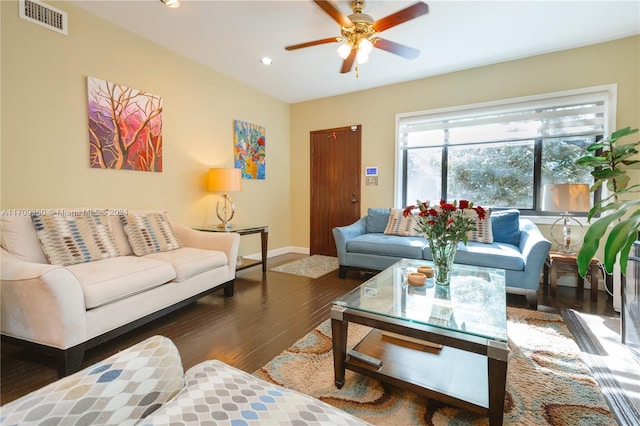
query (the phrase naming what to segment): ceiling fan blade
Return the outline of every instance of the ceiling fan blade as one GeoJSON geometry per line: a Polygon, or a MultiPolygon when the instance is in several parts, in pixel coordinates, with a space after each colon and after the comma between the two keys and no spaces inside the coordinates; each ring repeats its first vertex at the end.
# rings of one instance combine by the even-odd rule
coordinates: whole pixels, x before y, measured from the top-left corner
{"type": "Polygon", "coordinates": [[[420,51],[417,49],[408,46],[384,39],[379,38],[374,42],[374,47],[410,59],[414,59],[419,56],[420,51]]]}
{"type": "Polygon", "coordinates": [[[324,44],[336,42],[340,41],[340,37],[329,37],[331,38],[327,38],[313,41],[294,45],[288,46],[285,47],[285,50],[292,50],[309,47],[324,44]]]}
{"type": "Polygon", "coordinates": [[[375,21],[373,25],[376,31],[380,32],[403,23],[410,20],[428,13],[428,7],[426,3],[420,2],[415,4],[397,12],[379,20],[375,21]]]}
{"type": "Polygon", "coordinates": [[[335,7],[332,3],[328,1],[318,0],[313,1],[326,13],[337,22],[340,26],[345,27],[349,27],[353,26],[352,21],[345,15],[337,9],[335,7]]]}
{"type": "Polygon", "coordinates": [[[352,68],[355,61],[357,51],[356,49],[352,49],[350,54],[349,55],[344,61],[340,72],[342,73],[346,73],[350,72],[352,68]]]}

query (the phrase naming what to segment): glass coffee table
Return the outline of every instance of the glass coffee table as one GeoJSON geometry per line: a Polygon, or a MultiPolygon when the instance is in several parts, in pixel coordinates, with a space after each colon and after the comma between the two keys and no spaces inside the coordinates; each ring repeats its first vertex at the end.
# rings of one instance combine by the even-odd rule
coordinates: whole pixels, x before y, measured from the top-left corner
{"type": "Polygon", "coordinates": [[[490,425],[502,425],[508,357],[505,278],[504,270],[454,264],[451,283],[448,287],[434,286],[432,278],[422,287],[409,286],[405,277],[422,265],[432,266],[431,262],[403,259],[381,272],[350,292],[334,301],[331,312],[335,383],[339,389],[345,384],[345,368],[369,376],[381,381],[421,393],[427,396],[489,417],[490,425]],[[348,323],[357,323],[372,327],[372,331],[347,354],[348,323]]]}

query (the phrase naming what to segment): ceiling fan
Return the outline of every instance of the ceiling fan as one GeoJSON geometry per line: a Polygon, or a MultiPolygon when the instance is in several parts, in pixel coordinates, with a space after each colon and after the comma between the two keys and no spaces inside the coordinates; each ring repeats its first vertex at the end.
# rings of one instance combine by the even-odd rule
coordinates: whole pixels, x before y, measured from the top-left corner
{"type": "Polygon", "coordinates": [[[344,60],[340,73],[349,73],[356,62],[356,78],[358,74],[358,65],[367,62],[369,54],[374,47],[410,59],[416,58],[419,54],[419,50],[408,46],[378,37],[378,33],[428,13],[427,3],[419,2],[386,17],[375,21],[370,15],[363,13],[366,4],[365,0],[354,0],[349,3],[353,13],[347,17],[337,9],[330,1],[313,0],[319,7],[341,26],[341,36],[327,38],[284,47],[287,51],[335,42],[344,42],[338,49],[338,54],[344,60]]]}

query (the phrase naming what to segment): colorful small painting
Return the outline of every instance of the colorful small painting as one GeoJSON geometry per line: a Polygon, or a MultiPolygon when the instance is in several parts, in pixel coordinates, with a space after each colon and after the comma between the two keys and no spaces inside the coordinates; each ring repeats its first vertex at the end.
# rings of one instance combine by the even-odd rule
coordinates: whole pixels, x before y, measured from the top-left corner
{"type": "Polygon", "coordinates": [[[234,155],[235,167],[241,169],[243,178],[248,179],[265,179],[265,128],[261,126],[245,122],[238,120],[234,120],[234,155]]]}
{"type": "Polygon", "coordinates": [[[90,77],[88,77],[88,107],[90,154],[90,164],[91,168],[114,169],[122,169],[140,171],[162,172],[162,98],[155,95],[118,84],[90,77]]]}

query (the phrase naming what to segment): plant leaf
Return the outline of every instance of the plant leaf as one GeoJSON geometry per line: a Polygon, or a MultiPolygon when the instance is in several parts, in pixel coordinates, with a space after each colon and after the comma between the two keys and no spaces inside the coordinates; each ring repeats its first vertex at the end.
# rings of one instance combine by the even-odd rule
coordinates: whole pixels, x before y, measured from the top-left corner
{"type": "Polygon", "coordinates": [[[611,140],[614,141],[628,135],[633,134],[638,132],[638,129],[633,129],[632,131],[630,127],[626,127],[615,131],[611,134],[611,140]]]}
{"type": "Polygon", "coordinates": [[[630,234],[627,243],[623,248],[620,253],[620,260],[621,270],[622,274],[626,276],[629,253],[633,244],[637,238],[637,234],[630,234]]]}
{"type": "Polygon", "coordinates": [[[599,246],[600,241],[604,235],[610,223],[611,223],[624,215],[625,211],[616,211],[615,213],[602,217],[589,226],[583,238],[583,244],[578,254],[577,258],[578,270],[581,277],[585,276],[590,263],[596,252],[599,246]]]}
{"type": "MultiPolygon", "coordinates": [[[[604,264],[605,268],[609,273],[613,271],[613,266],[616,261],[617,255],[626,246],[631,235],[633,235],[634,239],[640,226],[640,210],[638,210],[629,217],[619,222],[611,231],[605,244],[604,253],[604,264]]],[[[625,212],[625,210],[623,209],[618,212],[625,212]]]]}
{"type": "Polygon", "coordinates": [[[598,157],[588,155],[580,158],[575,161],[575,164],[579,166],[592,167],[599,167],[608,161],[604,158],[598,157]]]}
{"type": "Polygon", "coordinates": [[[594,171],[590,174],[595,177],[599,179],[605,179],[617,177],[624,175],[624,172],[617,170],[605,169],[601,169],[599,170],[594,171]]]}
{"type": "Polygon", "coordinates": [[[602,143],[594,143],[588,146],[587,145],[586,151],[589,152],[593,152],[598,150],[599,149],[603,149],[606,145],[602,143]]]}

